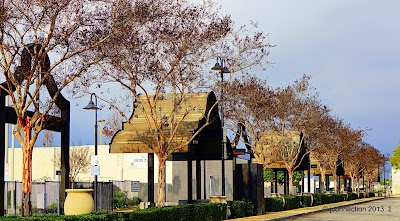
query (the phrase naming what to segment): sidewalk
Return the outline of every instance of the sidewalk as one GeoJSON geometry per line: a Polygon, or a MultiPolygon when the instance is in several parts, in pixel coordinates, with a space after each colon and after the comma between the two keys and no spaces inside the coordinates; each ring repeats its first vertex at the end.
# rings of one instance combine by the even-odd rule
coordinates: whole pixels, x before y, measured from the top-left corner
{"type": "Polygon", "coordinates": [[[385,199],[385,197],[369,197],[371,198],[366,198],[348,201],[344,201],[336,203],[320,205],[318,206],[306,207],[297,209],[275,212],[269,212],[263,215],[253,216],[242,218],[232,219],[230,220],[241,221],[255,221],[276,220],[280,220],[287,219],[287,218],[309,214],[321,211],[330,209],[331,208],[343,207],[344,206],[353,205],[376,200],[385,199]]]}

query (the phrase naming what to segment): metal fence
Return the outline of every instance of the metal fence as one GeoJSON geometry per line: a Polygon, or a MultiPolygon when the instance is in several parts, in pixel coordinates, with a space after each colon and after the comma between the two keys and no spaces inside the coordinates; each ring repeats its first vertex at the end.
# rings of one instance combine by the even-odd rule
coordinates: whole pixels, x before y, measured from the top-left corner
{"type": "MultiPolygon", "coordinates": [[[[31,201],[32,203],[33,213],[57,213],[58,199],[59,187],[60,183],[57,181],[47,181],[45,182],[33,182],[32,185],[31,201]]],[[[22,183],[17,181],[6,181],[5,184],[5,200],[4,198],[5,212],[7,214],[20,214],[20,210],[22,203],[22,183]]],[[[113,182],[98,182],[98,195],[97,204],[98,210],[108,211],[112,211],[112,202],[114,189],[113,182]]],[[[77,182],[73,184],[75,188],[90,188],[94,189],[94,182],[77,182]]]]}

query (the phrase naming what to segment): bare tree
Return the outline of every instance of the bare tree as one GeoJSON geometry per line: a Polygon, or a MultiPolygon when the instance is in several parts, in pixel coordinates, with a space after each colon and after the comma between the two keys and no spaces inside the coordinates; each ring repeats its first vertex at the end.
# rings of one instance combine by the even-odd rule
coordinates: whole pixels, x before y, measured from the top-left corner
{"type": "Polygon", "coordinates": [[[283,88],[277,88],[275,91],[274,100],[271,107],[266,110],[270,114],[268,120],[271,131],[272,131],[280,135],[275,149],[277,154],[288,172],[289,178],[289,193],[293,195],[292,182],[292,173],[300,166],[303,159],[310,151],[311,146],[304,150],[304,145],[305,139],[315,132],[319,128],[321,127],[321,120],[325,115],[329,113],[329,110],[317,100],[317,94],[312,93],[313,89],[309,83],[310,76],[305,75],[300,79],[295,81],[294,84],[283,88]]]}
{"type": "Polygon", "coordinates": [[[13,132],[21,146],[23,151],[22,198],[22,216],[32,215],[31,195],[32,167],[32,149],[40,133],[46,126],[48,115],[60,115],[55,103],[62,96],[61,91],[78,77],[85,79],[82,75],[94,64],[104,58],[94,50],[111,35],[118,31],[110,28],[110,8],[115,9],[112,4],[119,1],[100,1],[82,0],[60,1],[56,0],[42,1],[37,0],[25,1],[17,1],[12,0],[0,2],[0,67],[6,83],[0,84],[0,89],[5,91],[11,98],[13,107],[17,116],[17,123],[16,128],[13,132]],[[47,87],[48,93],[43,89],[47,87]],[[61,64],[65,64],[62,68],[61,64]],[[28,114],[30,110],[32,114],[28,114]]]}
{"type": "Polygon", "coordinates": [[[254,76],[245,75],[241,78],[235,79],[227,83],[224,99],[224,106],[226,110],[227,125],[230,130],[234,132],[236,136],[232,143],[235,147],[239,141],[239,136],[249,151],[252,151],[257,162],[262,164],[265,171],[268,165],[274,162],[274,155],[275,157],[273,146],[266,147],[265,145],[269,145],[265,141],[263,132],[269,131],[268,121],[266,120],[267,114],[267,108],[271,105],[273,92],[268,86],[266,81],[254,76]]]}
{"type": "MultiPolygon", "coordinates": [[[[75,182],[76,177],[81,173],[85,173],[89,172],[90,166],[90,162],[91,150],[89,146],[75,146],[74,144],[74,147],[70,149],[70,157],[69,159],[70,163],[69,178],[71,183],[75,182]]],[[[55,163],[57,167],[61,168],[61,159],[59,150],[56,154],[55,163]]]]}
{"type": "MultiPolygon", "coordinates": [[[[199,86],[205,85],[203,68],[209,59],[223,52],[227,56],[225,62],[231,66],[231,74],[264,64],[264,59],[268,54],[267,48],[271,45],[265,43],[265,36],[261,33],[249,34],[249,30],[243,27],[234,31],[230,17],[226,15],[219,15],[212,1],[205,1],[199,5],[189,1],[158,0],[154,1],[136,1],[132,3],[125,2],[125,10],[113,15],[114,26],[122,25],[126,31],[120,33],[110,40],[105,56],[109,59],[99,67],[108,77],[100,79],[92,78],[104,83],[111,82],[117,82],[122,89],[129,92],[129,101],[139,102],[147,122],[148,136],[141,136],[137,130],[137,134],[149,146],[159,159],[158,189],[158,206],[164,206],[165,163],[168,156],[188,145],[197,134],[212,121],[210,112],[205,114],[205,124],[198,130],[185,132],[194,133],[187,142],[179,142],[177,137],[184,121],[194,107],[188,107],[187,102],[189,97],[188,93],[198,90],[199,86]],[[173,109],[160,115],[160,107],[165,95],[174,103],[173,109]],[[137,4],[143,4],[147,7],[141,11],[134,10],[137,4]],[[136,19],[131,17],[138,13],[148,19],[136,19]]],[[[103,96],[101,99],[119,112],[131,127],[135,127],[117,105],[120,99],[103,96]]],[[[218,101],[210,110],[215,112],[218,101]]]]}
{"type": "Polygon", "coordinates": [[[52,132],[47,130],[44,130],[42,134],[43,135],[41,144],[42,144],[43,147],[48,147],[53,146],[54,138],[54,136],[52,132]]]}

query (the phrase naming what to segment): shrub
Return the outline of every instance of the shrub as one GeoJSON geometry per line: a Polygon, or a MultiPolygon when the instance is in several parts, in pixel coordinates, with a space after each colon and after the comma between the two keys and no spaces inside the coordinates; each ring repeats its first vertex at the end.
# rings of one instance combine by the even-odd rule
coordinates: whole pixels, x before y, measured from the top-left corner
{"type": "Polygon", "coordinates": [[[114,192],[113,196],[113,200],[112,204],[114,209],[116,208],[120,208],[125,207],[131,205],[136,205],[140,203],[141,201],[139,198],[135,197],[130,199],[129,197],[128,199],[126,192],[123,192],[119,190],[115,192],[114,192]]]}
{"type": "Polygon", "coordinates": [[[118,220],[122,221],[127,220],[154,221],[190,220],[192,221],[215,220],[217,221],[225,219],[226,211],[226,204],[204,203],[206,204],[191,204],[173,207],[153,208],[129,212],[96,212],[89,214],[70,216],[52,214],[38,215],[34,215],[30,217],[12,216],[8,216],[0,217],[0,221],[7,220],[20,220],[53,221],[111,221],[118,220]]]}
{"type": "Polygon", "coordinates": [[[337,202],[334,200],[336,200],[335,196],[331,194],[322,194],[321,197],[321,204],[326,204],[333,203],[337,202]]]}
{"type": "Polygon", "coordinates": [[[307,207],[311,206],[311,196],[310,196],[302,195],[304,196],[300,196],[300,199],[302,207],[307,207]]]}
{"type": "Polygon", "coordinates": [[[313,206],[321,205],[322,203],[321,195],[323,194],[316,193],[314,194],[313,195],[313,206]]]}
{"type": "Polygon", "coordinates": [[[270,212],[282,211],[283,209],[283,202],[281,197],[267,197],[269,198],[265,198],[265,211],[270,212]]]}
{"type": "Polygon", "coordinates": [[[358,197],[357,193],[349,193],[348,196],[348,200],[353,200],[358,199],[358,197]]]}
{"type": "Polygon", "coordinates": [[[375,197],[375,193],[371,192],[369,192],[369,197],[375,197]]]}
{"type": "Polygon", "coordinates": [[[296,196],[284,196],[285,203],[284,208],[284,210],[289,210],[293,209],[300,208],[301,204],[300,203],[300,197],[296,196]]]}
{"type": "Polygon", "coordinates": [[[57,213],[58,204],[55,202],[51,203],[50,206],[49,204],[45,210],[45,213],[57,213]]]}
{"type": "Polygon", "coordinates": [[[254,215],[254,206],[251,202],[247,201],[229,201],[228,204],[230,207],[231,214],[230,218],[240,218],[249,216],[254,215]]]}

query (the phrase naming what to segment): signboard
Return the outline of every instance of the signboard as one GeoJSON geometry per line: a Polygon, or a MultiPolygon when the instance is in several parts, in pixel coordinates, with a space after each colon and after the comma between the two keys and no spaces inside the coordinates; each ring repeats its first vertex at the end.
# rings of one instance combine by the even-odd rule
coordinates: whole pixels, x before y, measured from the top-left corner
{"type": "Polygon", "coordinates": [[[250,160],[250,154],[249,153],[245,153],[245,154],[238,155],[235,157],[246,160],[250,160]]]}
{"type": "Polygon", "coordinates": [[[311,164],[310,168],[317,168],[317,165],[315,164],[311,164]]]}
{"type": "Polygon", "coordinates": [[[97,155],[92,155],[91,158],[91,166],[100,165],[99,158],[99,156],[97,155]]]}
{"type": "Polygon", "coordinates": [[[146,153],[137,153],[133,154],[126,154],[126,160],[128,169],[129,168],[135,168],[146,169],[148,165],[148,154],[146,153]]]}
{"type": "Polygon", "coordinates": [[[99,176],[100,174],[100,166],[96,165],[93,165],[89,168],[91,168],[91,176],[99,176]]]}
{"type": "Polygon", "coordinates": [[[132,181],[131,184],[131,192],[139,192],[139,181],[132,181]]]}

